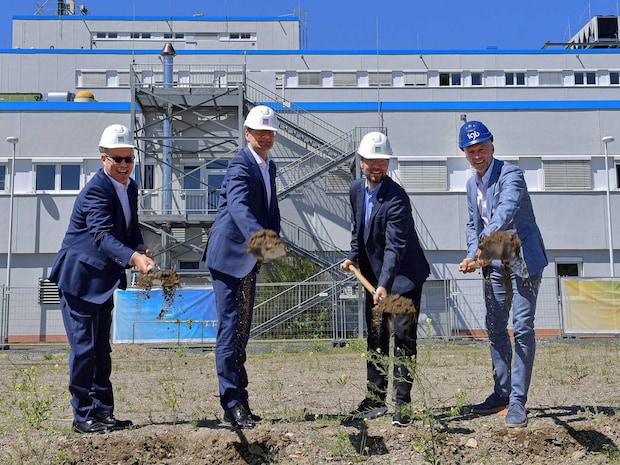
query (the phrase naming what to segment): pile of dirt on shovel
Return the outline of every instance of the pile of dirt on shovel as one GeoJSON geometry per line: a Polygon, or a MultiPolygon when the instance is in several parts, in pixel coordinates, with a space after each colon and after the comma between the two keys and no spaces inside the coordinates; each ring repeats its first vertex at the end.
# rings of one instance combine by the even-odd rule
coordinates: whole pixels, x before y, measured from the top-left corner
{"type": "Polygon", "coordinates": [[[376,328],[380,328],[382,320],[384,314],[388,314],[390,316],[390,320],[393,320],[394,315],[399,314],[415,314],[417,311],[411,300],[395,293],[394,295],[389,295],[382,299],[373,309],[373,323],[376,328]]]}
{"type": "Polygon", "coordinates": [[[136,282],[137,286],[144,289],[146,297],[149,297],[150,290],[154,287],[161,286],[163,293],[164,303],[165,303],[164,307],[158,316],[158,319],[162,319],[167,310],[172,307],[176,296],[177,289],[182,286],[182,280],[175,270],[169,270],[161,271],[151,272],[139,276],[136,282]]]}
{"type": "Polygon", "coordinates": [[[255,232],[248,241],[247,246],[247,251],[258,259],[269,258],[280,258],[283,252],[285,254],[286,247],[284,242],[275,231],[268,229],[255,232]]]}
{"type": "Polygon", "coordinates": [[[494,259],[499,259],[506,264],[516,257],[519,258],[520,254],[521,240],[515,233],[506,231],[493,231],[490,235],[483,238],[478,247],[481,251],[479,258],[484,261],[490,261],[494,259]]]}

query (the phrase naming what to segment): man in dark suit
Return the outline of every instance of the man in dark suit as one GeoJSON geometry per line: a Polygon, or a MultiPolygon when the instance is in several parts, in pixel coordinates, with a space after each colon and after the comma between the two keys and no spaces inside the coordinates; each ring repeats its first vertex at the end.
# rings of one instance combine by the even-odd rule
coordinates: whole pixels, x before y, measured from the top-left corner
{"type": "Polygon", "coordinates": [[[386,174],[392,153],[389,141],[383,133],[371,132],[363,137],[357,152],[360,156],[360,166],[365,178],[354,181],[350,189],[350,200],[353,212],[353,223],[351,249],[347,259],[341,264],[342,270],[349,271],[349,265],[359,266],[360,271],[376,289],[374,295],[366,290],[367,355],[367,396],[352,414],[356,417],[375,418],[387,412],[386,400],[388,381],[387,371],[390,335],[392,329],[394,333],[394,380],[396,408],[392,423],[397,426],[407,426],[411,421],[412,358],[417,355],[417,323],[423,285],[430,273],[430,268],[420,244],[415,230],[410,200],[404,189],[386,174]],[[393,317],[393,328],[388,327],[390,319],[384,314],[380,330],[372,322],[372,308],[389,294],[399,294],[411,300],[418,312],[414,314],[398,314],[393,317]]]}
{"type": "Polygon", "coordinates": [[[246,351],[252,319],[256,280],[260,264],[247,250],[247,243],[253,234],[259,231],[269,229],[279,234],[280,228],[280,216],[275,187],[276,164],[269,158],[269,150],[273,147],[277,126],[276,113],[268,106],[257,106],[249,112],[244,123],[245,137],[248,143],[229,163],[221,189],[217,215],[210,234],[206,251],[206,263],[212,278],[218,318],[218,330],[216,340],[216,365],[219,383],[220,402],[224,411],[224,418],[235,427],[251,429],[260,418],[252,413],[248,399],[248,379],[245,367],[246,351]]]}
{"type": "Polygon", "coordinates": [[[470,121],[461,126],[459,137],[459,146],[476,172],[467,182],[468,220],[466,231],[467,245],[467,255],[458,267],[461,272],[468,273],[477,269],[471,264],[477,262],[482,268],[486,309],[486,323],[493,369],[494,391],[485,401],[472,407],[473,413],[486,414],[497,412],[508,407],[505,422],[507,427],[521,427],[527,425],[527,414],[525,406],[532,374],[536,346],[534,321],[538,292],[543,272],[548,262],[543,240],[536,222],[532,204],[522,170],[517,166],[494,158],[493,136],[487,127],[479,121],[470,121]],[[522,266],[510,267],[498,260],[487,262],[480,260],[479,242],[494,231],[507,231],[515,233],[521,241],[522,266]],[[508,328],[508,322],[511,309],[514,341],[514,355],[508,328]]]}
{"type": "Polygon", "coordinates": [[[84,187],[76,199],[67,231],[48,278],[59,286],[62,315],[70,347],[70,377],[69,386],[74,417],[73,430],[79,433],[94,433],[121,426],[114,416],[114,399],[111,381],[110,333],[113,305],[113,293],[116,288],[126,289],[127,285],[125,269],[135,265],[141,273],[147,273],[155,264],[143,242],[138,223],[137,208],[137,185],[130,177],[134,164],[134,141],[128,128],[115,123],[103,131],[99,145],[103,166],[84,187]]]}

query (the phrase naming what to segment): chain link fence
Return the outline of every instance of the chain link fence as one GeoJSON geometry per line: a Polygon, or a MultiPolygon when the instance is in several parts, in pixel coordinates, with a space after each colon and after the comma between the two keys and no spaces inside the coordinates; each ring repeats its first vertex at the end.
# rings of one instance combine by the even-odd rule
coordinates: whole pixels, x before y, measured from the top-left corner
{"type": "MultiPolygon", "coordinates": [[[[363,304],[364,290],[358,281],[321,281],[304,284],[296,283],[271,283],[258,285],[252,329],[252,339],[264,341],[277,340],[332,340],[335,344],[365,337],[365,324],[363,304]],[[281,294],[285,295],[285,299],[273,298],[281,294]]],[[[485,338],[485,310],[481,279],[454,279],[449,280],[430,280],[424,285],[419,320],[419,338],[485,338]]],[[[67,341],[58,303],[50,302],[49,297],[41,298],[41,288],[14,287],[9,289],[2,287],[2,312],[0,322],[3,341],[10,343],[38,343],[67,341]]],[[[558,282],[557,278],[543,278],[539,294],[536,318],[536,330],[539,337],[563,337],[562,312],[558,282]]]]}

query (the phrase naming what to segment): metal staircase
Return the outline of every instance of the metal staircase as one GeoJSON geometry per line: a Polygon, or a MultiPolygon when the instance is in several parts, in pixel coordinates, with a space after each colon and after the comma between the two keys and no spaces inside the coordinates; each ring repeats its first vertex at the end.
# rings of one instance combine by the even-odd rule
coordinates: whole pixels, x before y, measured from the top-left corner
{"type": "MultiPolygon", "coordinates": [[[[181,73],[174,75],[174,81],[166,86],[161,85],[161,71],[151,64],[145,68],[135,65],[132,69],[132,87],[136,102],[150,111],[137,127],[140,140],[144,143],[145,155],[157,160],[165,169],[176,174],[179,182],[187,175],[158,155],[163,150],[179,159],[187,151],[204,157],[205,166],[232,155],[242,144],[242,114],[255,105],[267,104],[276,110],[279,123],[279,136],[285,139],[306,154],[280,165],[276,182],[278,199],[283,200],[342,167],[355,157],[355,148],[366,132],[383,128],[356,128],[345,132],[247,78],[245,70],[229,66],[217,71],[214,67],[184,70],[184,75],[189,81],[181,85],[181,73]],[[162,135],[159,129],[161,119],[167,119],[172,126],[168,136],[162,135]]],[[[336,313],[342,305],[339,294],[356,282],[352,274],[343,272],[339,266],[346,256],[345,252],[284,218],[281,223],[281,233],[289,249],[319,265],[323,270],[256,305],[254,311],[254,325],[250,337],[265,335],[279,325],[331,299],[332,307],[336,313]]],[[[141,199],[142,226],[162,237],[162,252],[164,259],[174,249],[181,248],[202,255],[203,248],[180,240],[171,233],[172,228],[193,223],[208,228],[214,217],[214,210],[205,209],[200,217],[192,216],[187,203],[171,212],[159,211],[158,202],[161,193],[156,189],[151,189],[150,195],[141,199]]],[[[173,191],[171,185],[161,187],[174,199],[183,199],[183,191],[173,191]]],[[[214,189],[201,181],[202,187],[209,199],[216,196],[214,189]]],[[[139,121],[138,114],[134,113],[134,120],[139,121]]]]}

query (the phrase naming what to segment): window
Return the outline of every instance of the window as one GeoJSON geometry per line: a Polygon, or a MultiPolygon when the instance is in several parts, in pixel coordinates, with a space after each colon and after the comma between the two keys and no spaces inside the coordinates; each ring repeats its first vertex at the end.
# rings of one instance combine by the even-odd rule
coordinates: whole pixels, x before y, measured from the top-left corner
{"type": "Polygon", "coordinates": [[[80,188],[80,165],[74,164],[64,164],[60,165],[48,164],[40,164],[36,166],[35,174],[36,173],[35,187],[36,191],[78,191],[80,188]]]}
{"type": "Polygon", "coordinates": [[[321,84],[321,77],[319,72],[298,72],[298,86],[308,86],[319,87],[321,84]]]}
{"type": "Polygon", "coordinates": [[[505,73],[506,85],[509,86],[524,86],[525,84],[525,73],[523,72],[507,72],[505,73]]]}
{"type": "Polygon", "coordinates": [[[80,165],[60,165],[61,176],[60,183],[61,183],[60,190],[62,191],[71,190],[76,191],[80,189],[80,165]]]}
{"type": "Polygon", "coordinates": [[[78,71],[77,80],[77,87],[89,88],[98,87],[107,87],[107,73],[104,71],[78,71]]]}
{"type": "Polygon", "coordinates": [[[36,191],[42,191],[46,190],[49,191],[53,191],[55,187],[55,175],[56,165],[36,165],[36,191]]]}
{"type": "Polygon", "coordinates": [[[250,40],[251,38],[251,34],[249,33],[230,33],[230,37],[229,35],[230,40],[250,40]]]}
{"type": "Polygon", "coordinates": [[[542,165],[544,173],[544,188],[548,190],[592,190],[592,184],[590,162],[587,160],[543,160],[542,165]]]}
{"type": "Polygon", "coordinates": [[[461,84],[461,73],[440,73],[440,86],[460,86],[461,84]]]}
{"type": "Polygon", "coordinates": [[[369,85],[373,87],[380,86],[392,86],[392,72],[373,72],[369,71],[368,74],[369,81],[369,85]]]}
{"type": "Polygon", "coordinates": [[[579,276],[579,263],[556,263],[556,272],[558,277],[570,276],[574,277],[579,276]]]}
{"type": "Polygon", "coordinates": [[[620,72],[610,72],[610,84],[615,85],[619,85],[620,83],[620,72]]]}
{"type": "Polygon", "coordinates": [[[539,85],[544,86],[562,86],[562,74],[559,72],[541,72],[538,74],[539,80],[539,85]]]}
{"type": "Polygon", "coordinates": [[[447,191],[447,169],[445,161],[401,161],[399,164],[399,173],[401,182],[404,189],[408,192],[433,191],[447,191]]]}
{"type": "Polygon", "coordinates": [[[482,86],[482,73],[476,72],[475,73],[471,73],[471,85],[474,86],[482,86]]]}
{"type": "Polygon", "coordinates": [[[10,184],[6,182],[6,165],[0,165],[0,191],[2,191],[6,190],[8,184],[9,186],[10,184]]]}
{"type": "Polygon", "coordinates": [[[163,38],[166,39],[172,39],[173,35],[172,33],[164,33],[163,38]]]}
{"type": "Polygon", "coordinates": [[[175,33],[174,36],[175,39],[184,39],[184,33],[175,33]]]}
{"type": "Polygon", "coordinates": [[[186,212],[193,214],[200,214],[205,212],[205,204],[207,191],[203,186],[200,177],[201,175],[199,166],[184,166],[183,188],[185,189],[185,194],[186,212]]]}
{"type": "Polygon", "coordinates": [[[574,72],[575,85],[596,85],[596,72],[574,72]]]}
{"type": "Polygon", "coordinates": [[[180,261],[179,260],[178,265],[179,270],[183,271],[192,270],[199,270],[200,268],[200,263],[197,261],[180,261]]]}
{"type": "Polygon", "coordinates": [[[332,76],[333,76],[333,87],[350,86],[357,86],[357,76],[355,72],[334,72],[332,76]]]}
{"type": "Polygon", "coordinates": [[[144,165],[144,171],[143,188],[146,189],[154,189],[154,165],[152,164],[148,164],[144,165]]]}
{"type": "Polygon", "coordinates": [[[427,86],[427,77],[426,73],[413,72],[411,73],[404,73],[404,86],[427,86]]]}

